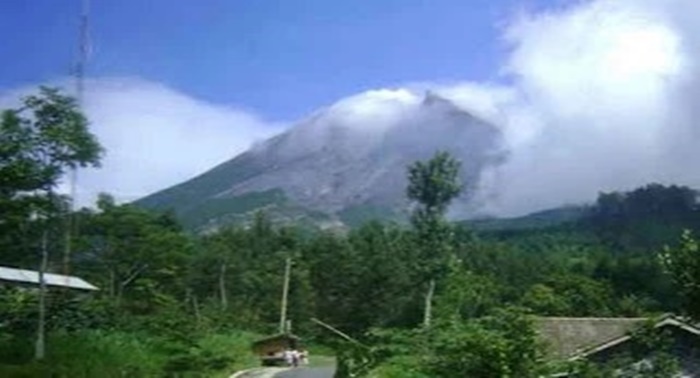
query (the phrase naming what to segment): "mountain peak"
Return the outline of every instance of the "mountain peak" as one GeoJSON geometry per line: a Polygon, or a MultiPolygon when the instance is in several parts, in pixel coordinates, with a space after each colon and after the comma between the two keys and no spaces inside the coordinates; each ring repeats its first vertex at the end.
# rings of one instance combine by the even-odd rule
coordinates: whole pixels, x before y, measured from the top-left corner
{"type": "Polygon", "coordinates": [[[390,90],[386,89],[366,92],[338,101],[263,144],[187,182],[152,195],[140,201],[142,205],[158,208],[171,208],[192,227],[200,228],[238,221],[247,217],[251,211],[263,208],[288,221],[307,219],[353,223],[369,217],[389,217],[395,219],[405,219],[409,208],[405,196],[406,166],[417,160],[429,159],[438,149],[448,151],[463,162],[461,176],[467,189],[455,205],[462,214],[475,206],[471,201],[477,189],[483,171],[502,162],[501,135],[497,128],[461,109],[450,101],[429,90],[423,97],[405,89],[390,90]]]}
{"type": "Polygon", "coordinates": [[[454,106],[454,104],[450,101],[431,90],[426,90],[422,103],[427,106],[438,104],[450,105],[454,106]]]}

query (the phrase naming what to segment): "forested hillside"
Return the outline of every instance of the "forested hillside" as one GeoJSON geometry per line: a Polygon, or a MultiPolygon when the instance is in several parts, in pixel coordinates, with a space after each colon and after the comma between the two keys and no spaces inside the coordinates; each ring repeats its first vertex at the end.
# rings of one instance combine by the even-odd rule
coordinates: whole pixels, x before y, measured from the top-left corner
{"type": "Polygon", "coordinates": [[[445,222],[444,211],[462,187],[458,175],[460,163],[444,152],[410,166],[407,197],[417,205],[410,227],[370,222],[345,234],[306,231],[296,226],[275,227],[262,212],[249,227],[230,227],[208,235],[187,234],[172,216],[114,202],[109,195],[102,195],[96,208],[77,211],[69,219],[64,199],[55,193],[56,182],[73,166],[99,163],[100,147],[85,128],[84,120],[71,101],[51,91],[28,101],[31,117],[17,111],[3,112],[0,157],[2,219],[0,223],[0,258],[2,265],[40,270],[43,250],[45,271],[77,275],[101,288],[97,293],[78,294],[60,289],[24,290],[9,284],[1,287],[0,316],[0,376],[37,376],[50,371],[57,376],[169,376],[187,373],[222,377],[236,368],[256,364],[248,349],[254,337],[277,332],[285,259],[293,260],[288,308],[294,331],[315,345],[331,346],[339,354],[339,375],[354,361],[376,377],[442,377],[458,370],[477,377],[536,376],[547,368],[526,314],[557,316],[645,316],[668,312],[698,315],[697,292],[687,282],[687,269],[697,269],[697,246],[689,233],[681,240],[682,230],[699,231],[700,217],[696,191],[682,186],[649,185],[629,192],[601,194],[594,205],[574,217],[536,227],[473,229],[466,225],[445,222]],[[356,338],[367,348],[348,343],[314,324],[310,318],[317,318],[356,338]],[[46,334],[46,356],[35,355],[35,340],[43,311],[46,334]],[[70,254],[66,254],[66,224],[72,225],[70,254]],[[45,293],[45,309],[39,302],[45,293]]]}

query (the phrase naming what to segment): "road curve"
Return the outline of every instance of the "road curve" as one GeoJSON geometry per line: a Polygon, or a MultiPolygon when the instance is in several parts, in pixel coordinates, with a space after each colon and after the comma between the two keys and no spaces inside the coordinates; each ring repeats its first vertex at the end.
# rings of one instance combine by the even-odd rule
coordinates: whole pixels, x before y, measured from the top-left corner
{"type": "Polygon", "coordinates": [[[277,373],[272,377],[277,378],[333,378],[335,368],[331,367],[301,367],[299,368],[294,368],[286,370],[282,372],[277,373]]]}

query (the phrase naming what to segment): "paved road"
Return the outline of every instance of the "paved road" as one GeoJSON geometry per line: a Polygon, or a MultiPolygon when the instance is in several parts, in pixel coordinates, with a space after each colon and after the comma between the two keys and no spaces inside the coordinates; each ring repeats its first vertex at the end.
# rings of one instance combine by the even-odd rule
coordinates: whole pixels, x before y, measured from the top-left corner
{"type": "Polygon", "coordinates": [[[296,368],[287,370],[283,372],[278,373],[273,376],[275,378],[333,378],[334,372],[334,367],[311,367],[309,368],[296,368]]]}
{"type": "Polygon", "coordinates": [[[261,367],[238,372],[228,378],[274,378],[277,373],[287,370],[286,368],[261,367]]]}

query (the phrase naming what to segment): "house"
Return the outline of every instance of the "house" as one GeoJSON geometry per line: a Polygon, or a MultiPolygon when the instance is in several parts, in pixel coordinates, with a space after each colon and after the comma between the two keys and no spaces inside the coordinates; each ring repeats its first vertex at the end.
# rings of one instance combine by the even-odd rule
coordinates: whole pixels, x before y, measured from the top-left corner
{"type": "Polygon", "coordinates": [[[282,333],[255,342],[252,346],[253,352],[258,355],[263,366],[269,366],[282,365],[285,363],[284,354],[285,350],[295,350],[300,348],[301,340],[299,337],[289,333],[282,333]]]}
{"type": "MultiPolygon", "coordinates": [[[[646,318],[584,318],[543,317],[535,319],[535,326],[540,338],[548,347],[548,357],[553,360],[573,361],[581,359],[586,359],[593,362],[604,363],[628,354],[633,346],[631,333],[637,330],[650,320],[646,318]]],[[[661,330],[670,337],[670,353],[680,362],[683,377],[700,377],[700,328],[676,316],[666,315],[654,321],[653,326],[656,330],[661,330]]],[[[567,374],[559,374],[561,378],[567,374]]],[[[643,363],[643,359],[636,363],[643,363]]]]}
{"type": "MultiPolygon", "coordinates": [[[[0,266],[0,286],[7,285],[26,287],[35,287],[40,285],[39,272],[35,271],[0,266]]],[[[60,287],[81,290],[93,291],[98,290],[98,288],[82,279],[77,277],[50,273],[44,273],[44,281],[48,287],[60,287]]]]}

